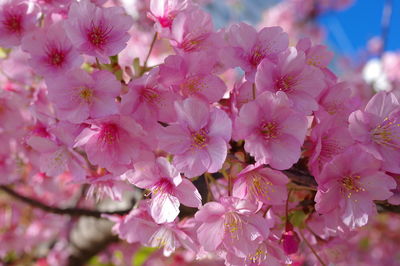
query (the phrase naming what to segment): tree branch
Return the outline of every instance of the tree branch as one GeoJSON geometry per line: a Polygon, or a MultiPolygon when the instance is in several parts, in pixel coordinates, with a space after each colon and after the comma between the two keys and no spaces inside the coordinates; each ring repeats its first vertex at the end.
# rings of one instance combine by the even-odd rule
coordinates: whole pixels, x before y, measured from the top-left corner
{"type": "Polygon", "coordinates": [[[17,199],[31,206],[42,210],[51,213],[62,215],[66,215],[78,217],[81,216],[89,216],[99,218],[104,214],[113,215],[123,215],[128,213],[131,211],[131,207],[125,210],[114,211],[110,212],[93,210],[81,208],[61,208],[48,205],[42,202],[32,198],[23,195],[9,187],[4,185],[0,185],[0,190],[17,199]]]}

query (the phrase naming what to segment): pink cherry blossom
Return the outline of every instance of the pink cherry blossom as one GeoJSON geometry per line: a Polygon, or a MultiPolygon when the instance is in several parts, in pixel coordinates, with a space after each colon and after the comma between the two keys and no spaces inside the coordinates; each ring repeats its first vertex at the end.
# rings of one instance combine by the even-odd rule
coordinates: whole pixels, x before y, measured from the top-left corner
{"type": "Polygon", "coordinates": [[[289,181],[285,175],[279,171],[268,168],[264,168],[263,166],[249,165],[238,174],[233,187],[233,195],[239,198],[246,199],[252,202],[259,201],[268,205],[281,205],[285,204],[287,197],[287,192],[286,185],[289,181]]]}
{"type": "Polygon", "coordinates": [[[257,96],[256,100],[243,105],[235,122],[235,127],[236,139],[245,139],[245,150],[255,157],[256,162],[262,164],[267,164],[276,169],[281,170],[290,168],[300,157],[300,148],[304,141],[305,135],[307,128],[307,118],[291,109],[289,101],[284,93],[280,92],[276,94],[266,92],[257,96]]]}
{"type": "Polygon", "coordinates": [[[180,203],[186,206],[196,208],[201,206],[201,197],[195,186],[186,178],[182,178],[179,172],[163,157],[158,157],[155,162],[140,162],[133,165],[135,169],[132,173],[126,174],[127,179],[133,184],[141,188],[150,190],[152,194],[152,197],[150,205],[150,213],[156,223],[160,223],[173,222],[178,215],[180,203]]]}
{"type": "Polygon", "coordinates": [[[188,55],[182,56],[175,55],[167,57],[164,64],[160,66],[160,80],[164,85],[172,88],[175,92],[179,92],[184,97],[196,97],[208,102],[211,103],[218,101],[222,98],[227,89],[225,83],[217,76],[211,73],[210,72],[210,65],[214,64],[211,58],[207,57],[202,53],[192,53],[188,55]]]}
{"type": "Polygon", "coordinates": [[[277,64],[272,63],[269,59],[264,59],[258,67],[255,79],[256,88],[261,91],[280,92],[284,92],[293,103],[295,109],[306,115],[310,115],[312,111],[318,110],[317,98],[325,87],[325,84],[323,75],[319,68],[306,64],[306,58],[304,53],[293,48],[279,55],[277,64]]]}
{"type": "Polygon", "coordinates": [[[104,8],[96,6],[87,0],[84,0],[77,3],[76,2],[71,5],[65,27],[66,32],[75,47],[81,52],[98,58],[103,63],[109,63],[108,57],[115,55],[122,51],[130,37],[127,32],[133,24],[132,18],[127,15],[121,7],[114,7],[104,8]]]}
{"type": "Polygon", "coordinates": [[[149,213],[149,206],[148,201],[141,201],[138,208],[134,209],[126,216],[119,219],[110,218],[117,221],[112,230],[129,243],[139,242],[145,246],[152,247],[163,248],[163,252],[165,256],[170,256],[177,248],[182,246],[193,251],[197,250],[197,245],[187,232],[188,223],[172,223],[156,224],[149,213]]]}
{"type": "Polygon", "coordinates": [[[56,108],[58,119],[65,120],[74,123],[79,123],[89,119],[99,118],[118,113],[118,108],[116,98],[120,93],[121,85],[111,73],[103,70],[94,72],[89,74],[83,70],[77,69],[57,78],[47,80],[49,98],[54,104],[56,108]]]}
{"type": "Polygon", "coordinates": [[[240,24],[235,24],[229,27],[227,34],[228,42],[232,50],[228,49],[226,55],[233,66],[239,66],[254,79],[254,75],[257,67],[264,58],[268,58],[276,62],[278,54],[286,50],[288,47],[289,42],[287,33],[283,32],[282,27],[265,27],[258,32],[251,26],[245,23],[238,23],[240,24]]]}
{"type": "Polygon", "coordinates": [[[382,161],[382,168],[387,171],[394,173],[400,173],[400,105],[398,100],[393,93],[380,92],[370,99],[364,111],[360,110],[353,112],[349,118],[349,129],[351,134],[355,141],[361,144],[364,149],[370,153],[377,159],[382,161]]]}
{"type": "Polygon", "coordinates": [[[347,126],[338,125],[334,118],[329,117],[323,120],[312,129],[311,133],[310,140],[312,144],[311,153],[308,164],[310,171],[314,176],[318,176],[324,165],[332,159],[337,155],[341,153],[347,148],[354,144],[347,126]]]}
{"type": "Polygon", "coordinates": [[[210,108],[207,104],[200,100],[193,98],[189,98],[180,103],[176,102],[175,106],[178,117],[178,121],[163,129],[159,136],[160,145],[161,149],[174,154],[173,164],[179,171],[184,173],[188,177],[194,177],[202,174],[207,171],[211,173],[216,172],[221,169],[227,154],[227,143],[230,139],[232,130],[231,121],[224,111],[216,108],[210,108]]]}
{"type": "Polygon", "coordinates": [[[179,96],[164,86],[159,81],[159,69],[156,68],[148,73],[137,79],[132,80],[128,85],[129,89],[128,93],[122,96],[121,110],[125,114],[132,114],[139,120],[143,121],[143,123],[147,123],[151,122],[156,123],[157,121],[172,122],[176,120],[176,115],[174,107],[174,101],[179,99],[179,96]]]}
{"type": "Polygon", "coordinates": [[[0,46],[7,47],[13,47],[19,45],[23,36],[35,28],[36,17],[37,13],[35,10],[28,12],[28,2],[21,0],[5,0],[0,3],[0,46]]]}
{"type": "Polygon", "coordinates": [[[29,61],[30,64],[37,74],[39,74],[45,77],[52,77],[63,74],[75,68],[79,68],[83,62],[82,58],[72,45],[72,43],[66,35],[61,21],[52,25],[47,28],[41,28],[25,36],[22,41],[22,49],[30,54],[31,58],[29,61]]]}
{"type": "Polygon", "coordinates": [[[178,14],[173,21],[171,28],[171,42],[175,49],[180,53],[185,53],[196,52],[204,50],[211,50],[212,47],[219,46],[223,40],[220,35],[216,34],[214,31],[210,14],[207,13],[198,7],[188,9],[178,14]]]}
{"type": "Polygon", "coordinates": [[[62,145],[58,145],[49,139],[37,136],[31,136],[27,141],[28,144],[37,151],[40,152],[40,160],[39,158],[40,168],[41,172],[45,173],[46,175],[54,177],[60,175],[66,171],[70,171],[73,175],[75,180],[80,180],[84,179],[87,173],[84,168],[86,164],[83,158],[78,154],[72,150],[62,145]]]}
{"type": "Polygon", "coordinates": [[[373,200],[387,200],[393,193],[389,191],[397,186],[393,178],[380,171],[381,163],[371,155],[365,152],[360,147],[356,146],[337,156],[326,165],[318,179],[318,191],[315,199],[316,203],[316,209],[319,213],[328,214],[336,209],[339,210],[340,217],[344,223],[352,229],[364,225],[368,222],[369,216],[373,215],[376,211],[373,200]]]}
{"type": "Polygon", "coordinates": [[[102,167],[115,174],[121,174],[128,170],[128,166],[137,161],[152,158],[152,154],[149,147],[151,142],[147,137],[141,126],[132,119],[126,116],[113,115],[105,118],[98,119],[91,121],[90,126],[82,131],[76,139],[75,147],[80,146],[84,146],[86,152],[89,160],[93,164],[102,167]]]}
{"type": "Polygon", "coordinates": [[[256,206],[247,201],[232,197],[222,197],[219,202],[210,202],[204,205],[195,215],[195,220],[201,224],[197,231],[198,240],[205,250],[210,252],[220,250],[225,250],[234,254],[239,257],[245,258],[255,253],[259,245],[267,238],[271,225],[269,221],[260,215],[255,214],[256,206]]]}
{"type": "Polygon", "coordinates": [[[156,22],[155,27],[158,32],[165,33],[165,28],[169,30],[166,33],[161,35],[167,35],[169,32],[175,17],[182,11],[188,7],[188,0],[150,0],[150,10],[149,17],[156,22]]]}

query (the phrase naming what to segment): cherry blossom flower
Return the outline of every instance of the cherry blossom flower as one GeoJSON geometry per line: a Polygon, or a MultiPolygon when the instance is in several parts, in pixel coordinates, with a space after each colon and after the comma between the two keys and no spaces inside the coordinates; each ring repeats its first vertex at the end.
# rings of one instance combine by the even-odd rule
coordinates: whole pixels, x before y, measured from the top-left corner
{"type": "Polygon", "coordinates": [[[118,107],[115,98],[120,95],[121,85],[111,73],[103,70],[94,72],[91,74],[79,69],[70,72],[65,75],[58,78],[47,80],[49,97],[56,107],[58,119],[65,120],[74,123],[80,123],[90,118],[92,119],[99,118],[118,113],[118,107]]]}
{"type": "Polygon", "coordinates": [[[69,10],[68,19],[66,20],[65,27],[66,32],[73,44],[80,52],[96,57],[103,63],[109,63],[109,57],[117,54],[125,48],[126,44],[130,37],[127,32],[133,24],[132,18],[127,15],[121,7],[114,7],[104,8],[98,7],[87,0],[72,4],[69,10]]]}
{"type": "Polygon", "coordinates": [[[300,148],[304,141],[305,135],[307,128],[307,118],[291,109],[289,101],[284,93],[280,92],[276,94],[266,92],[256,97],[256,100],[243,105],[235,122],[235,138],[245,140],[245,150],[255,157],[256,163],[265,164],[269,164],[276,169],[281,170],[290,168],[300,157],[300,148]]]}
{"type": "Polygon", "coordinates": [[[52,77],[63,74],[75,68],[79,68],[83,62],[82,58],[72,45],[71,41],[69,39],[65,34],[65,32],[62,26],[62,21],[51,25],[47,28],[41,28],[25,36],[22,41],[22,49],[31,55],[30,64],[37,74],[39,74],[45,77],[52,77]]]}
{"type": "Polygon", "coordinates": [[[284,92],[293,103],[295,109],[306,115],[310,115],[312,111],[318,110],[317,98],[325,87],[324,77],[319,68],[306,64],[306,59],[305,55],[302,51],[298,51],[294,48],[292,48],[286,52],[279,55],[277,64],[272,63],[269,59],[264,59],[258,67],[255,79],[256,88],[261,91],[280,92],[284,92]]]}
{"type": "Polygon", "coordinates": [[[85,150],[91,163],[107,169],[109,171],[114,174],[121,174],[128,170],[129,165],[140,160],[151,159],[153,155],[150,151],[151,141],[147,137],[141,126],[132,119],[126,116],[113,115],[105,118],[98,119],[91,121],[90,127],[84,129],[75,140],[75,147],[84,145],[85,150]]]}
{"type": "Polygon", "coordinates": [[[156,22],[155,27],[156,31],[160,32],[163,36],[164,35],[168,36],[170,34],[170,30],[173,22],[175,18],[181,11],[185,10],[188,6],[188,0],[150,0],[150,13],[147,15],[156,22]]]}
{"type": "Polygon", "coordinates": [[[167,57],[164,64],[160,66],[160,80],[165,86],[170,87],[176,92],[178,92],[184,97],[196,97],[201,99],[210,103],[216,102],[222,98],[227,89],[225,83],[217,76],[209,72],[211,71],[210,67],[214,62],[202,53],[192,53],[188,55],[182,56],[175,55],[167,57]]]}
{"type": "Polygon", "coordinates": [[[259,201],[268,205],[282,205],[286,202],[287,196],[287,192],[286,185],[289,181],[285,175],[279,171],[268,168],[264,168],[263,166],[249,165],[238,174],[233,187],[233,195],[236,197],[248,200],[251,202],[259,201]]]}
{"type": "Polygon", "coordinates": [[[29,7],[27,2],[22,0],[5,0],[0,3],[0,46],[7,47],[13,47],[19,45],[23,36],[27,33],[31,31],[35,28],[36,16],[37,14],[35,10],[33,10],[28,13],[28,9],[29,7]]]}
{"type": "Polygon", "coordinates": [[[150,213],[156,223],[160,223],[173,222],[178,215],[180,203],[186,206],[196,208],[201,206],[201,197],[195,186],[187,179],[181,177],[179,172],[163,157],[158,157],[155,162],[141,162],[134,164],[135,170],[131,173],[126,173],[125,176],[131,183],[141,188],[150,190],[152,194],[152,197],[150,205],[150,213]]]}
{"type": "Polygon", "coordinates": [[[353,112],[349,118],[349,129],[352,136],[356,142],[360,143],[365,150],[373,155],[377,159],[382,161],[382,168],[387,171],[394,173],[400,173],[400,105],[398,100],[393,93],[380,92],[370,99],[364,111],[360,110],[353,112]]]}
{"type": "Polygon", "coordinates": [[[347,126],[337,125],[335,118],[328,117],[323,120],[312,129],[310,139],[313,145],[310,152],[310,157],[308,162],[308,166],[311,172],[314,176],[318,176],[323,168],[323,166],[337,155],[343,152],[347,148],[354,144],[347,126]]]}
{"type": "Polygon", "coordinates": [[[255,214],[256,206],[247,201],[232,197],[222,197],[219,202],[210,202],[204,205],[195,215],[195,220],[201,224],[197,231],[198,240],[205,250],[210,252],[222,249],[232,253],[239,257],[246,258],[250,255],[255,254],[259,244],[268,237],[269,229],[271,225],[267,220],[260,215],[255,214]]]}
{"type": "Polygon", "coordinates": [[[254,75],[256,71],[257,67],[264,58],[268,58],[276,62],[278,54],[279,54],[287,49],[289,42],[287,33],[283,32],[282,27],[264,27],[258,32],[251,26],[245,23],[238,23],[229,27],[226,33],[230,49],[226,50],[225,54],[231,65],[240,67],[247,73],[246,78],[254,79],[254,75]]]}
{"type": "Polygon", "coordinates": [[[232,130],[231,121],[224,111],[216,108],[210,108],[207,104],[200,100],[193,98],[188,98],[182,102],[174,104],[178,115],[178,121],[163,129],[159,136],[159,142],[161,149],[174,154],[173,164],[179,171],[184,173],[188,177],[194,177],[202,174],[207,171],[211,173],[216,172],[221,169],[227,154],[227,143],[230,139],[232,130]]]}
{"type": "Polygon", "coordinates": [[[136,119],[140,120],[142,124],[160,121],[167,122],[172,122],[176,120],[176,115],[174,107],[174,101],[179,99],[179,96],[164,86],[159,81],[159,69],[156,68],[139,78],[131,81],[128,85],[129,89],[128,93],[122,96],[121,112],[125,114],[133,114],[136,119]]]}
{"type": "Polygon", "coordinates": [[[365,152],[360,147],[356,146],[353,148],[349,149],[336,157],[326,165],[321,174],[317,179],[318,185],[318,191],[315,199],[316,203],[316,209],[319,213],[328,214],[338,209],[338,214],[344,223],[352,229],[365,225],[368,221],[369,217],[377,211],[372,200],[387,200],[393,193],[389,191],[397,186],[393,178],[380,171],[381,162],[371,155],[365,152]]]}
{"type": "Polygon", "coordinates": [[[196,244],[187,231],[195,224],[186,222],[176,223],[178,222],[159,224],[155,223],[152,217],[149,213],[149,201],[142,201],[137,208],[132,210],[129,214],[124,217],[117,219],[110,217],[110,219],[117,221],[112,230],[119,235],[123,239],[130,243],[140,242],[144,246],[162,248],[165,256],[169,256],[179,247],[184,247],[195,252],[198,249],[196,244]]]}

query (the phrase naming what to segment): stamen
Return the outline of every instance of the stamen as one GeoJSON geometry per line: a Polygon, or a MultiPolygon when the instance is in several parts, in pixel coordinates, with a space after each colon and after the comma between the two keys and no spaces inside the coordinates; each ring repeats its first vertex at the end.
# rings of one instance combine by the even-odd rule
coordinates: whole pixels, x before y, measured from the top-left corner
{"type": "Polygon", "coordinates": [[[107,42],[110,34],[112,30],[113,29],[106,26],[101,23],[98,25],[94,25],[94,23],[92,20],[91,25],[91,26],[88,32],[87,36],[91,44],[97,48],[101,49],[107,42]]]}
{"type": "Polygon", "coordinates": [[[340,181],[340,182],[342,185],[341,192],[343,193],[347,193],[347,197],[350,198],[351,198],[353,192],[355,192],[356,193],[365,191],[365,189],[360,186],[359,185],[357,180],[358,180],[362,177],[359,175],[347,175],[349,176],[344,176],[340,181]]]}
{"type": "Polygon", "coordinates": [[[278,137],[279,135],[278,126],[276,122],[272,121],[270,122],[263,122],[261,125],[260,132],[261,134],[264,138],[266,140],[274,139],[278,137]]]}
{"type": "Polygon", "coordinates": [[[192,143],[192,147],[197,148],[202,148],[206,147],[208,143],[208,139],[207,134],[208,134],[207,130],[203,129],[198,130],[200,131],[194,132],[192,134],[193,141],[192,143]]]}
{"type": "Polygon", "coordinates": [[[242,230],[242,221],[237,213],[231,212],[229,212],[225,214],[225,223],[224,221],[225,229],[228,233],[229,232],[232,238],[238,240],[239,238],[239,231],[242,230]]]}
{"type": "Polygon", "coordinates": [[[276,91],[282,91],[286,93],[289,93],[293,91],[293,86],[295,86],[297,82],[297,80],[292,76],[289,75],[275,79],[275,87],[276,91]]]}
{"type": "Polygon", "coordinates": [[[372,136],[372,140],[376,143],[380,145],[386,146],[386,147],[397,150],[400,149],[400,123],[398,123],[397,119],[390,119],[386,117],[383,122],[376,127],[376,128],[371,131],[372,136]]]}

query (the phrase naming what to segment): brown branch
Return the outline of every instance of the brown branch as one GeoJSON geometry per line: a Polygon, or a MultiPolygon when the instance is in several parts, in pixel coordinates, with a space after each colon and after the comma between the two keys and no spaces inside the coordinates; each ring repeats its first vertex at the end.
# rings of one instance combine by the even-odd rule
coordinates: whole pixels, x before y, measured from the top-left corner
{"type": "Polygon", "coordinates": [[[4,185],[0,185],[0,189],[9,195],[31,206],[42,210],[46,212],[62,215],[66,215],[78,217],[81,216],[89,216],[99,218],[104,214],[113,215],[124,215],[130,212],[131,208],[124,210],[114,211],[110,212],[93,210],[81,208],[61,208],[48,205],[42,202],[32,198],[23,195],[9,187],[4,185]]]}

